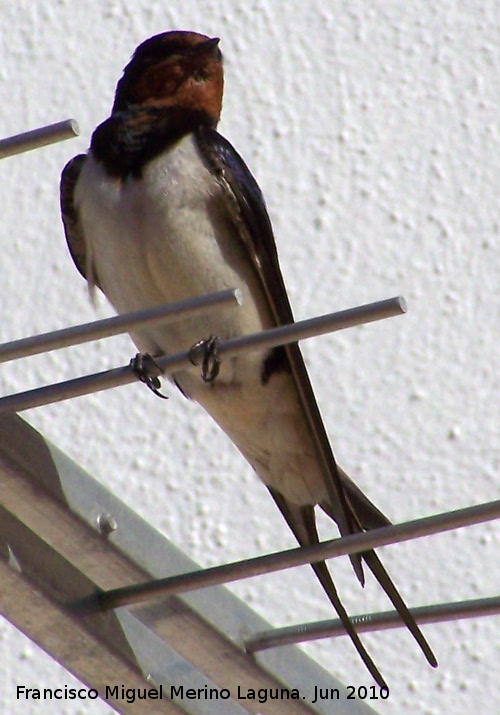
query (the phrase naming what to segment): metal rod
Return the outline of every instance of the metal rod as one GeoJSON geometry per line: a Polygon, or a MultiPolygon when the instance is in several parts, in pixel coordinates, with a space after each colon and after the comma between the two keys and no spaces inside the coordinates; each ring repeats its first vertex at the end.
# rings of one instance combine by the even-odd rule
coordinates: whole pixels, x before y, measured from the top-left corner
{"type": "MultiPolygon", "coordinates": [[[[404,298],[397,297],[382,301],[274,328],[258,333],[220,342],[218,346],[218,356],[230,357],[246,350],[270,348],[307,338],[402,314],[407,310],[404,298]]],[[[17,412],[107,389],[131,383],[137,380],[137,376],[129,364],[118,368],[73,379],[0,398],[0,414],[17,412]]],[[[156,362],[166,374],[177,372],[192,366],[189,350],[175,355],[156,358],[156,362]]]]}
{"type": "MultiPolygon", "coordinates": [[[[244,644],[246,652],[253,653],[266,649],[326,638],[330,638],[346,635],[345,628],[339,619],[328,620],[269,630],[258,633],[246,640],[244,644]]],[[[437,623],[496,615],[500,614],[500,596],[457,602],[450,602],[408,609],[418,624],[423,624],[437,623]]],[[[358,633],[407,627],[396,610],[383,612],[351,616],[350,618],[358,633]]]]}
{"type": "Polygon", "coordinates": [[[75,137],[79,135],[79,128],[75,119],[68,119],[62,121],[6,138],[0,140],[0,159],[36,149],[51,144],[75,137]]]}
{"type": "Polygon", "coordinates": [[[375,548],[476,524],[500,518],[500,500],[495,501],[381,528],[309,546],[293,549],[154,581],[119,588],[99,594],[88,601],[88,606],[92,609],[92,602],[98,601],[101,607],[106,609],[139,602],[161,596],[171,595],[243,579],[323,560],[369,550],[375,548]]]}
{"type": "MultiPolygon", "coordinates": [[[[402,296],[396,297],[297,322],[292,324],[280,326],[262,332],[228,340],[221,343],[218,349],[219,354],[230,357],[244,350],[271,348],[297,341],[391,317],[404,314],[407,310],[406,301],[402,296]]],[[[162,366],[162,358],[158,362],[162,366]]]]}
{"type": "Polygon", "coordinates": [[[242,301],[242,293],[237,289],[232,289],[193,298],[173,303],[165,304],[148,309],[125,314],[74,326],[5,343],[0,345],[0,363],[91,341],[108,337],[129,331],[135,328],[161,323],[173,322],[197,312],[214,308],[234,300],[240,305],[242,301]]]}

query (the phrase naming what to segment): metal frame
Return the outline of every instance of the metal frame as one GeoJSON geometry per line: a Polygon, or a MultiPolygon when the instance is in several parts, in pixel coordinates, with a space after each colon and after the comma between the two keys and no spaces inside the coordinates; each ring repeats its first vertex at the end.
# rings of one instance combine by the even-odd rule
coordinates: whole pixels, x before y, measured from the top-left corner
{"type": "MultiPolygon", "coordinates": [[[[310,546],[301,547],[249,559],[163,579],[159,581],[122,587],[81,600],[78,606],[89,612],[142,602],[157,596],[179,594],[187,591],[226,583],[351,554],[435,534],[500,518],[500,500],[482,504],[351,535],[310,546]]],[[[357,617],[365,620],[370,617],[366,615],[357,617]]],[[[306,626],[302,625],[298,627],[302,631],[306,626]]],[[[306,638],[297,640],[310,640],[306,638]]]]}
{"type": "MultiPolygon", "coordinates": [[[[240,645],[243,636],[268,625],[224,588],[212,588],[197,594],[168,598],[155,605],[88,614],[74,608],[75,600],[127,582],[182,573],[197,568],[195,564],[16,415],[9,414],[0,418],[0,612],[83,682],[103,695],[107,684],[126,683],[127,687],[183,685],[196,688],[212,685],[231,688],[231,699],[216,702],[216,710],[223,715],[238,715],[253,712],[276,714],[283,712],[283,701],[273,700],[263,703],[252,700],[244,707],[236,701],[234,688],[298,687],[310,701],[313,685],[341,693],[339,712],[364,715],[374,712],[362,702],[346,703],[346,688],[298,650],[289,648],[252,657],[240,645]]],[[[24,339],[2,346],[0,362],[90,339],[90,335],[114,334],[145,315],[127,316],[24,339]]],[[[78,126],[73,119],[0,140],[0,159],[78,135],[78,126]]],[[[186,713],[202,715],[214,712],[213,702],[200,700],[151,700],[132,703],[111,697],[106,700],[120,713],[186,713]]],[[[290,715],[331,712],[322,702],[313,707],[307,700],[291,700],[285,705],[290,715]]],[[[134,379],[128,366],[122,372],[128,372],[128,383],[134,379]]],[[[4,403],[4,411],[11,412],[15,408],[4,403]]]]}
{"type": "MultiPolygon", "coordinates": [[[[364,715],[374,712],[362,701],[346,701],[346,688],[290,643],[340,635],[345,631],[337,620],[273,629],[224,588],[213,585],[472,524],[500,517],[500,500],[320,544],[202,570],[104,488],[12,412],[131,382],[137,378],[129,365],[114,369],[0,399],[0,425],[0,612],[85,683],[105,697],[107,685],[126,683],[126,688],[152,689],[176,687],[227,689],[229,697],[223,700],[172,698],[128,701],[118,692],[105,698],[119,713],[173,713],[237,715],[257,712],[272,715],[283,713],[283,700],[270,699],[266,702],[237,698],[238,689],[298,688],[303,699],[286,701],[286,711],[292,715],[332,712],[330,701],[311,702],[314,686],[340,693],[336,712],[364,715]],[[154,604],[124,607],[153,597],[162,598],[154,604]]],[[[19,340],[0,346],[0,362],[123,332],[139,324],[179,319],[191,311],[219,307],[231,300],[241,302],[241,295],[235,290],[19,340]]],[[[406,312],[404,298],[394,298],[220,343],[218,353],[227,357],[245,350],[275,346],[406,312]]],[[[0,159],[78,135],[78,126],[72,119],[0,141],[0,159]]],[[[426,623],[500,613],[500,597],[411,609],[419,623],[426,623]]],[[[394,628],[402,624],[394,611],[352,617],[358,631],[394,628]]],[[[185,368],[193,359],[192,351],[156,360],[165,373],[185,368]]]]}
{"type": "MultiPolygon", "coordinates": [[[[406,310],[405,300],[401,296],[384,300],[270,329],[237,338],[219,341],[217,348],[217,356],[228,358],[245,351],[273,347],[391,317],[404,314],[406,310]]],[[[139,378],[129,364],[117,368],[72,379],[0,398],[0,415],[18,412],[56,402],[131,383],[139,378]]],[[[103,330],[102,321],[73,327],[0,345],[0,361],[10,359],[40,352],[46,343],[51,349],[87,341],[127,330],[123,326],[133,322],[135,327],[151,322],[150,310],[125,315],[110,320],[120,321],[120,327],[113,327],[112,333],[107,324],[103,330]]],[[[193,349],[176,354],[155,358],[155,364],[165,375],[193,366],[193,349]]],[[[202,309],[206,306],[210,307],[218,294],[201,297],[196,309],[202,309]]],[[[169,305],[152,308],[155,323],[160,321],[163,313],[169,311],[169,305]]],[[[242,296],[237,289],[229,292],[240,304],[242,296]]],[[[210,337],[200,335],[200,339],[210,337]]]]}
{"type": "Polygon", "coordinates": [[[85,684],[105,695],[105,686],[123,682],[130,688],[162,686],[166,695],[171,684],[197,688],[205,686],[229,689],[233,697],[224,701],[196,700],[142,700],[132,704],[110,698],[108,704],[124,715],[170,713],[241,715],[258,712],[267,715],[290,714],[331,713],[332,701],[311,702],[315,686],[339,691],[340,699],[334,704],[340,714],[367,715],[375,712],[361,701],[346,701],[346,688],[306,655],[293,646],[251,655],[244,651],[244,639],[271,626],[223,587],[213,587],[181,596],[164,597],[152,604],[88,613],[74,606],[85,596],[149,578],[161,578],[194,571],[198,566],[19,417],[0,417],[0,612],[85,684]],[[238,684],[245,693],[247,688],[298,688],[304,700],[236,701],[238,684]]]}

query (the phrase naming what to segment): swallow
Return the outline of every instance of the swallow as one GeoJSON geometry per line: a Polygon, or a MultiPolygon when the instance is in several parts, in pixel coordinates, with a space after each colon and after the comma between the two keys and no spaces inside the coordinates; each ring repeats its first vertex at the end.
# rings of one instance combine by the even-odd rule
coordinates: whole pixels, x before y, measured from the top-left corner
{"type": "MultiPolygon", "coordinates": [[[[219,39],[188,31],[170,31],[149,38],[137,48],[118,83],[110,117],[95,129],[88,153],[75,156],[62,171],[60,191],[62,218],[68,247],[75,265],[92,289],[100,288],[119,314],[237,286],[243,294],[243,305],[170,324],[139,329],[130,334],[140,352],[155,357],[187,350],[205,335],[226,339],[293,322],[292,311],[280,268],[272,227],[261,190],[240,155],[216,129],[221,114],[224,78],[219,39]]],[[[202,406],[230,438],[265,485],[301,546],[319,542],[314,510],[320,508],[336,522],[342,537],[391,523],[338,465],[337,466],[298,343],[284,347],[251,352],[221,362],[216,379],[202,380],[194,367],[173,375],[174,382],[185,395],[202,406]]],[[[357,579],[364,585],[364,564],[374,574],[432,666],[437,666],[436,658],[376,553],[371,550],[350,557],[357,579]]],[[[385,687],[385,682],[358,635],[340,599],[325,561],[311,565],[354,645],[376,682],[385,687]]]]}

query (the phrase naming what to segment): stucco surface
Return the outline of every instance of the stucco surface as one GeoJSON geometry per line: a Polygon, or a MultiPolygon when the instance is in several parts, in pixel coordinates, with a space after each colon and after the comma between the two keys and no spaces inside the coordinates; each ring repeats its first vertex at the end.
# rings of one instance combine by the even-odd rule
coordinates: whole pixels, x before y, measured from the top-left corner
{"type": "MultiPolygon", "coordinates": [[[[274,225],[283,271],[297,318],[301,318],[399,294],[406,296],[410,312],[403,317],[306,342],[304,350],[324,417],[339,461],[390,517],[397,522],[498,497],[499,214],[500,4],[492,0],[425,2],[313,0],[159,2],[155,0],[67,2],[3,2],[0,62],[1,134],[5,136],[71,116],[79,120],[81,138],[0,163],[1,341],[93,319],[96,313],[66,251],[58,210],[58,179],[65,161],[87,147],[92,129],[108,115],[116,81],[135,46],[149,35],[172,28],[193,29],[220,37],[226,68],[225,105],[220,129],[245,158],[264,191],[274,225]]],[[[293,545],[292,539],[264,489],[232,445],[200,409],[169,388],[170,402],[155,399],[143,386],[135,385],[28,412],[27,419],[202,564],[210,565],[293,545]]],[[[429,669],[406,633],[397,630],[365,638],[391,687],[391,698],[371,704],[383,714],[494,712],[500,710],[498,618],[425,627],[440,662],[438,670],[429,669]]],[[[498,528],[490,524],[382,550],[384,561],[411,606],[498,594],[498,528]]],[[[15,700],[16,685],[53,687],[73,684],[73,678],[3,620],[0,624],[0,711],[16,714],[101,715],[111,711],[105,704],[28,702],[15,700]]],[[[4,394],[127,362],[135,350],[125,337],[1,366],[0,389],[4,394]]],[[[276,625],[331,617],[331,609],[307,568],[296,572],[242,583],[231,588],[276,625]]],[[[305,650],[349,685],[372,684],[347,639],[308,645],[305,650]]],[[[333,565],[338,586],[351,613],[386,609],[387,603],[371,581],[361,591],[346,562],[333,565]]],[[[111,314],[102,300],[97,316],[111,314]]]]}

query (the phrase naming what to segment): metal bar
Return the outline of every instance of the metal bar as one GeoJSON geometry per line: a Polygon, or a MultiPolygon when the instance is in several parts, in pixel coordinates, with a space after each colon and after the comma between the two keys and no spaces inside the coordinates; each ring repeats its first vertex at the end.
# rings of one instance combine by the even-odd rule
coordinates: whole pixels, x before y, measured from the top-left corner
{"type": "MultiPolygon", "coordinates": [[[[219,356],[231,357],[247,350],[269,348],[311,337],[406,313],[406,305],[403,298],[397,297],[389,299],[271,329],[258,333],[220,342],[218,349],[219,356]]],[[[129,364],[118,368],[73,379],[0,398],[0,415],[21,411],[134,382],[138,378],[129,364]]],[[[180,371],[192,366],[189,350],[175,355],[156,358],[156,362],[166,374],[180,371]]]]}
{"type": "Polygon", "coordinates": [[[38,354],[120,334],[136,328],[155,324],[172,322],[201,311],[219,307],[234,300],[240,305],[242,301],[242,293],[236,289],[232,289],[193,298],[173,303],[165,304],[148,309],[116,316],[42,334],[35,335],[6,343],[0,345],[0,363],[38,354]]]}
{"type": "MultiPolygon", "coordinates": [[[[245,350],[271,348],[309,338],[404,314],[407,310],[406,301],[402,296],[396,297],[328,314],[286,325],[276,327],[265,331],[228,340],[220,344],[218,351],[221,356],[231,357],[245,350]]],[[[161,367],[163,358],[158,361],[161,367]]]]}
{"type": "MultiPolygon", "coordinates": [[[[109,704],[109,712],[125,715],[138,715],[142,713],[149,715],[186,715],[186,711],[166,698],[141,705],[142,711],[133,705],[106,696],[106,687],[112,683],[126,683],[126,688],[144,688],[153,687],[153,683],[148,683],[146,674],[142,675],[134,665],[118,655],[110,646],[104,645],[99,637],[73,616],[69,615],[57,604],[32,585],[0,558],[0,575],[2,586],[0,597],[0,611],[10,622],[86,685],[83,690],[85,698],[94,698],[96,693],[109,704]]],[[[167,669],[172,667],[164,654],[167,669]]],[[[21,699],[25,693],[25,688],[21,686],[21,699]]],[[[20,703],[18,712],[24,711],[24,706],[20,703]]],[[[113,623],[116,635],[120,633],[113,623]]]]}
{"type": "Polygon", "coordinates": [[[154,581],[119,588],[98,594],[77,604],[80,608],[92,610],[99,607],[106,609],[143,601],[155,597],[182,593],[186,591],[217,585],[328,559],[369,550],[375,548],[476,524],[500,518],[500,500],[495,501],[385,527],[309,546],[284,551],[154,581]]]}
{"type": "MultiPolygon", "coordinates": [[[[244,644],[247,652],[253,653],[267,649],[326,638],[330,638],[346,635],[345,629],[340,619],[330,619],[322,621],[275,629],[256,634],[246,640],[244,644]]],[[[436,604],[408,609],[419,625],[445,622],[496,615],[500,615],[500,596],[494,597],[436,604]]],[[[395,611],[382,612],[352,616],[350,618],[358,633],[392,629],[406,627],[399,614],[395,611]]]]}
{"type": "Polygon", "coordinates": [[[0,140],[0,159],[5,158],[75,137],[79,135],[79,128],[75,119],[68,119],[62,121],[6,138],[0,140]]]}

